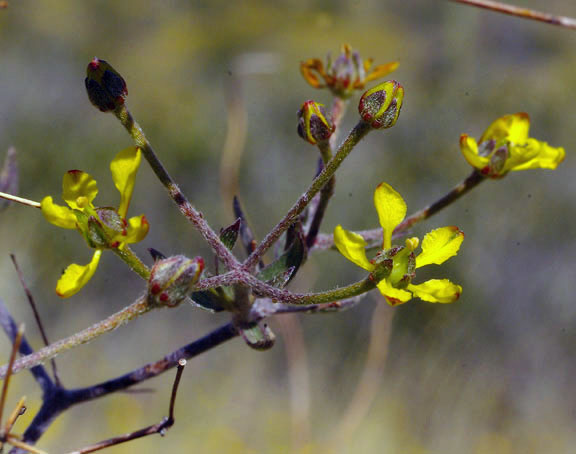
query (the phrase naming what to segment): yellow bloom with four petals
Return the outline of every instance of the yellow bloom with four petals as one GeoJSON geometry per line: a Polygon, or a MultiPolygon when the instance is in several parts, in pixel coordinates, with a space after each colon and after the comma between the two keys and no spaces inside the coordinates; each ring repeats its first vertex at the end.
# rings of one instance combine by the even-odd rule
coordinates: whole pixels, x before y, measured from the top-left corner
{"type": "Polygon", "coordinates": [[[500,117],[488,127],[478,142],[466,134],[462,134],[460,140],[461,151],[468,163],[477,169],[484,175],[491,178],[499,178],[504,176],[510,171],[514,171],[539,168],[554,169],[562,162],[566,154],[562,147],[555,148],[542,141],[529,137],[530,120],[527,113],[517,113],[500,117]]]}
{"type": "Polygon", "coordinates": [[[451,226],[435,229],[425,236],[422,243],[422,252],[417,255],[413,252],[419,246],[419,239],[414,237],[406,240],[406,245],[402,247],[393,247],[391,242],[394,229],[401,223],[408,211],[403,199],[392,187],[382,182],[375,190],[374,201],[383,233],[383,248],[371,261],[367,258],[365,249],[368,244],[361,235],[345,230],[339,224],[334,231],[334,242],[341,254],[360,267],[372,273],[372,277],[379,280],[377,287],[391,305],[403,304],[414,297],[430,302],[449,303],[457,300],[462,292],[462,288],[446,279],[433,279],[420,284],[411,284],[416,269],[429,264],[440,264],[457,254],[465,235],[457,227],[451,226]]]}
{"type": "Polygon", "coordinates": [[[79,170],[68,171],[63,178],[63,190],[62,197],[68,206],[61,206],[54,203],[51,196],[45,197],[41,203],[42,213],[49,222],[59,227],[78,230],[85,238],[89,246],[96,249],[89,264],[85,265],[70,264],[57,282],[56,293],[60,296],[66,298],[75,294],[91,279],[98,265],[103,249],[124,248],[126,244],[139,242],[148,234],[149,226],[144,215],[126,219],[127,213],[135,183],[136,174],[141,161],[141,150],[135,147],[130,147],[117,154],[110,165],[113,180],[121,196],[121,200],[118,209],[94,207],[93,202],[98,192],[97,183],[89,174],[79,170]]]}

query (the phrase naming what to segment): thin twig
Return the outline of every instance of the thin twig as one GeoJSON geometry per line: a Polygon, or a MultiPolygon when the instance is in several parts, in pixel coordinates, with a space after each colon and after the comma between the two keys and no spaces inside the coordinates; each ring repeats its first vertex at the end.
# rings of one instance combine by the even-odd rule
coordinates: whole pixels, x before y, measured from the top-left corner
{"type": "Polygon", "coordinates": [[[266,236],[254,251],[242,265],[243,269],[247,271],[251,271],[267,251],[290,226],[296,221],[298,217],[311,201],[315,195],[325,186],[344,160],[352,150],[367,133],[371,131],[371,127],[367,122],[360,121],[351,131],[334,156],[314,180],[304,194],[299,198],[288,212],[270,232],[266,236]]]}
{"type": "MultiPolygon", "coordinates": [[[[20,283],[24,290],[31,308],[33,312],[36,323],[39,330],[45,346],[48,346],[50,343],[47,336],[36,305],[32,294],[24,280],[23,274],[17,262],[16,258],[14,254],[10,254],[11,259],[18,276],[20,283]]],[[[51,364],[53,372],[54,382],[55,380],[56,385],[60,385],[60,379],[58,374],[55,360],[51,358],[51,364]]]]}
{"type": "MultiPolygon", "coordinates": [[[[0,299],[0,324],[9,339],[12,344],[17,336],[18,329],[14,320],[7,309],[3,301],[0,299]]],[[[48,393],[54,386],[52,379],[42,364],[37,366],[32,367],[30,371],[44,394],[48,393]]],[[[19,350],[21,355],[28,355],[34,352],[24,336],[22,336],[19,350]]]]}
{"type": "Polygon", "coordinates": [[[76,451],[71,452],[68,454],[86,454],[104,449],[113,446],[127,442],[150,435],[157,434],[164,436],[167,429],[173,426],[175,421],[174,414],[174,409],[176,397],[181,377],[186,363],[186,359],[180,359],[178,363],[176,376],[172,388],[169,409],[169,416],[164,418],[158,423],[136,431],[120,436],[111,438],[81,449],[76,451]]]}
{"type": "Polygon", "coordinates": [[[160,181],[168,191],[172,199],[176,204],[181,212],[193,225],[212,248],[222,262],[230,269],[237,268],[240,264],[235,257],[221,241],[219,237],[206,221],[201,213],[191,204],[171,177],[153,149],[140,126],[123,103],[114,113],[131,136],[135,143],[142,151],[145,158],[160,181]]]}
{"type": "Polygon", "coordinates": [[[4,192],[0,192],[0,198],[19,203],[24,205],[33,207],[37,208],[41,208],[41,204],[37,202],[10,194],[4,192]]]}
{"type": "MultiPolygon", "coordinates": [[[[398,238],[406,231],[415,224],[429,218],[461,197],[479,184],[487,178],[474,170],[468,177],[453,188],[449,192],[439,199],[426,207],[405,218],[395,229],[393,233],[393,238],[398,238]]],[[[363,237],[368,244],[368,247],[372,247],[376,244],[381,244],[382,238],[382,228],[359,231],[355,232],[363,237]]],[[[318,237],[313,248],[321,250],[330,248],[334,246],[333,235],[329,234],[318,235],[318,237]]]]}
{"type": "MultiPolygon", "coordinates": [[[[57,341],[31,354],[21,358],[14,363],[12,373],[16,373],[24,369],[30,368],[42,363],[54,357],[60,353],[88,342],[99,336],[115,329],[128,321],[133,319],[147,312],[152,309],[144,296],[129,306],[101,321],[79,332],[59,341],[57,341]]],[[[8,366],[4,366],[0,368],[0,379],[4,378],[7,374],[8,366]]]]}
{"type": "Polygon", "coordinates": [[[487,0],[450,0],[454,2],[477,7],[494,11],[527,19],[534,20],[571,29],[576,29],[576,19],[564,16],[558,16],[526,8],[519,7],[503,3],[487,0]]]}
{"type": "Polygon", "coordinates": [[[1,393],[0,396],[0,425],[2,420],[6,399],[11,376],[13,375],[13,368],[15,361],[16,357],[18,353],[24,330],[24,325],[20,324],[17,334],[13,342],[12,347],[10,358],[7,367],[7,371],[5,375],[1,393]]]}

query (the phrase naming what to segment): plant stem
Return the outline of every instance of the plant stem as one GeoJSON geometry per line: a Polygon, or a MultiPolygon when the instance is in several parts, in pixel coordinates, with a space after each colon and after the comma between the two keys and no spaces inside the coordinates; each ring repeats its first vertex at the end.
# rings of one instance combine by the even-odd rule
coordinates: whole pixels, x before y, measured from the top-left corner
{"type": "Polygon", "coordinates": [[[0,198],[19,203],[25,205],[37,208],[41,208],[41,204],[37,202],[10,194],[2,192],[0,192],[0,198]]]}
{"type": "MultiPolygon", "coordinates": [[[[28,369],[44,362],[54,357],[60,353],[86,343],[93,339],[117,328],[123,324],[151,310],[153,307],[148,304],[145,295],[133,303],[120,311],[97,323],[77,333],[41,349],[14,362],[12,369],[12,373],[16,373],[23,369],[28,369]]],[[[0,367],[0,379],[5,378],[7,371],[7,366],[0,367]]]]}
{"type": "Polygon", "coordinates": [[[369,277],[361,281],[351,284],[347,286],[327,291],[316,293],[299,294],[276,288],[261,281],[247,274],[246,279],[248,283],[255,293],[259,295],[268,297],[278,302],[295,305],[305,305],[326,303],[349,298],[368,292],[376,287],[376,282],[369,277]]]}
{"type": "Polygon", "coordinates": [[[145,280],[148,281],[150,276],[150,270],[126,244],[122,249],[116,248],[110,249],[119,257],[137,274],[145,280]]]}
{"type": "Polygon", "coordinates": [[[121,105],[114,112],[116,116],[128,132],[136,144],[142,151],[144,155],[155,174],[168,191],[172,199],[177,205],[180,210],[199,232],[205,240],[212,248],[220,260],[230,269],[237,267],[240,265],[235,257],[220,240],[218,236],[207,223],[203,216],[187,199],[173,180],[157,156],[139,124],[135,120],[125,105],[121,105]]]}
{"type": "Polygon", "coordinates": [[[477,171],[475,169],[467,178],[457,185],[449,192],[444,196],[435,202],[404,219],[395,229],[393,234],[397,234],[406,230],[415,224],[424,220],[430,217],[459,198],[487,178],[482,175],[477,171]]]}
{"type": "MultiPolygon", "coordinates": [[[[320,199],[314,212],[312,221],[306,237],[306,244],[308,248],[312,247],[316,239],[330,199],[334,193],[335,183],[335,176],[332,176],[328,181],[328,182],[321,190],[319,195],[320,199]]],[[[324,166],[329,162],[332,157],[332,150],[329,142],[319,142],[318,145],[324,166]]]]}
{"type": "Polygon", "coordinates": [[[283,218],[266,236],[244,263],[242,266],[247,271],[251,271],[264,254],[293,223],[311,201],[315,194],[319,192],[327,183],[339,167],[343,161],[364,136],[372,129],[369,124],[361,120],[351,131],[334,156],[328,163],[317,177],[312,181],[311,185],[308,189],[296,202],[283,218]]]}
{"type": "Polygon", "coordinates": [[[576,29],[576,19],[564,16],[557,16],[547,13],[537,11],[526,8],[520,7],[488,0],[450,0],[454,2],[486,9],[527,19],[539,21],[571,29],[576,29]]]}
{"type": "MultiPolygon", "coordinates": [[[[478,172],[474,170],[467,178],[457,185],[449,192],[437,201],[409,216],[400,224],[396,228],[393,233],[393,238],[398,236],[403,232],[415,224],[428,218],[455,201],[486,179],[478,172]]],[[[361,235],[370,245],[382,242],[382,228],[366,230],[354,232],[361,235]]],[[[333,247],[333,235],[324,234],[318,236],[317,240],[314,245],[314,249],[321,250],[333,247]]]]}

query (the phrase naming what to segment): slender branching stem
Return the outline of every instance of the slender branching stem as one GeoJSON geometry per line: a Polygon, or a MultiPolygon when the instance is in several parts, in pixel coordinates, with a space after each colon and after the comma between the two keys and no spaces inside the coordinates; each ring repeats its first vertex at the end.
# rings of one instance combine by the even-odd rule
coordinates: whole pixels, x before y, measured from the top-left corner
{"type": "Polygon", "coordinates": [[[332,122],[335,127],[335,131],[330,138],[330,144],[331,148],[335,148],[340,132],[340,126],[348,107],[349,103],[349,99],[343,99],[339,97],[335,97],[331,108],[331,112],[332,122]]]}
{"type": "Polygon", "coordinates": [[[177,205],[179,209],[183,214],[199,232],[205,240],[212,248],[220,260],[230,269],[238,267],[239,263],[235,257],[221,241],[219,237],[208,224],[201,213],[190,203],[174,181],[170,176],[156,154],[141,128],[125,105],[121,105],[114,112],[116,116],[128,132],[136,144],[142,151],[145,158],[160,181],[168,191],[172,199],[177,205]]]}
{"type": "MultiPolygon", "coordinates": [[[[409,216],[400,224],[394,230],[393,237],[399,237],[404,232],[415,224],[429,218],[461,197],[486,179],[478,172],[475,169],[467,178],[458,184],[445,195],[433,203],[409,216]]],[[[376,244],[381,244],[382,238],[382,228],[366,230],[354,232],[360,235],[368,242],[369,246],[376,244]]],[[[314,245],[313,249],[318,250],[328,249],[334,246],[333,234],[320,234],[314,245]]]]}
{"type": "Polygon", "coordinates": [[[294,293],[274,287],[258,280],[251,275],[247,275],[246,278],[254,292],[260,296],[268,297],[278,302],[295,305],[308,305],[326,303],[349,298],[368,292],[376,287],[376,282],[369,277],[361,281],[346,286],[323,292],[302,294],[294,293]]]}
{"type": "Polygon", "coordinates": [[[148,281],[150,274],[150,270],[130,248],[126,245],[120,249],[121,248],[112,248],[111,250],[127,264],[129,268],[145,280],[148,281]]]}
{"type": "MultiPolygon", "coordinates": [[[[319,196],[319,201],[313,214],[313,218],[308,231],[306,239],[306,244],[308,248],[312,247],[318,234],[326,210],[331,197],[334,193],[335,183],[335,176],[332,176],[327,183],[321,190],[319,196]]],[[[324,167],[332,159],[332,150],[329,141],[318,142],[318,147],[320,151],[322,160],[324,167]]]]}
{"type": "MultiPolygon", "coordinates": [[[[28,369],[44,362],[54,357],[60,353],[88,342],[104,334],[117,328],[123,324],[147,312],[152,309],[144,296],[120,311],[97,323],[81,331],[66,338],[56,342],[33,353],[16,360],[12,368],[12,372],[16,373],[23,369],[28,369]]],[[[8,366],[4,366],[0,368],[0,380],[7,376],[8,366]]]]}
{"type": "Polygon", "coordinates": [[[243,268],[247,271],[251,271],[267,251],[290,226],[296,221],[298,217],[311,201],[314,196],[325,186],[348,155],[364,136],[371,130],[371,126],[367,123],[361,120],[351,131],[336,153],[316,178],[312,182],[310,186],[307,190],[296,202],[288,212],[282,219],[266,236],[244,263],[243,268]]]}
{"type": "Polygon", "coordinates": [[[398,234],[408,229],[417,223],[427,219],[455,201],[475,187],[487,178],[482,175],[477,171],[475,169],[468,177],[457,185],[449,192],[444,196],[435,202],[411,215],[404,219],[395,229],[393,233],[398,234]]]}
{"type": "Polygon", "coordinates": [[[554,25],[576,30],[576,19],[564,16],[558,16],[526,8],[488,0],[450,0],[454,2],[477,7],[494,11],[527,19],[539,21],[554,25]]]}

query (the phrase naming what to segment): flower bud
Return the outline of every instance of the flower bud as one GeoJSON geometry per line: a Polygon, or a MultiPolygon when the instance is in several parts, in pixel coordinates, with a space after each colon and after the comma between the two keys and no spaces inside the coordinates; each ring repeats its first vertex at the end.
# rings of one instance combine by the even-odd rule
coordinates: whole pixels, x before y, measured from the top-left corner
{"type": "Polygon", "coordinates": [[[190,259],[182,255],[178,255],[156,261],[152,269],[148,284],[148,301],[150,305],[173,307],[179,305],[188,295],[192,287],[198,280],[200,275],[204,268],[204,261],[201,257],[197,257],[190,259]]]}
{"type": "Polygon", "coordinates": [[[360,115],[364,121],[370,124],[374,129],[382,129],[392,127],[397,121],[401,108],[404,95],[404,89],[397,81],[387,81],[365,92],[361,98],[358,107],[360,115]]]}
{"type": "Polygon", "coordinates": [[[120,74],[110,65],[106,61],[95,58],[87,65],[87,76],[85,80],[85,84],[89,99],[93,105],[103,112],[111,111],[124,104],[128,93],[126,83],[120,74]]]}
{"type": "Polygon", "coordinates": [[[297,113],[298,119],[298,135],[311,144],[314,145],[319,142],[328,140],[336,128],[332,123],[330,116],[325,110],[324,105],[323,105],[310,100],[305,102],[297,113]]]}

